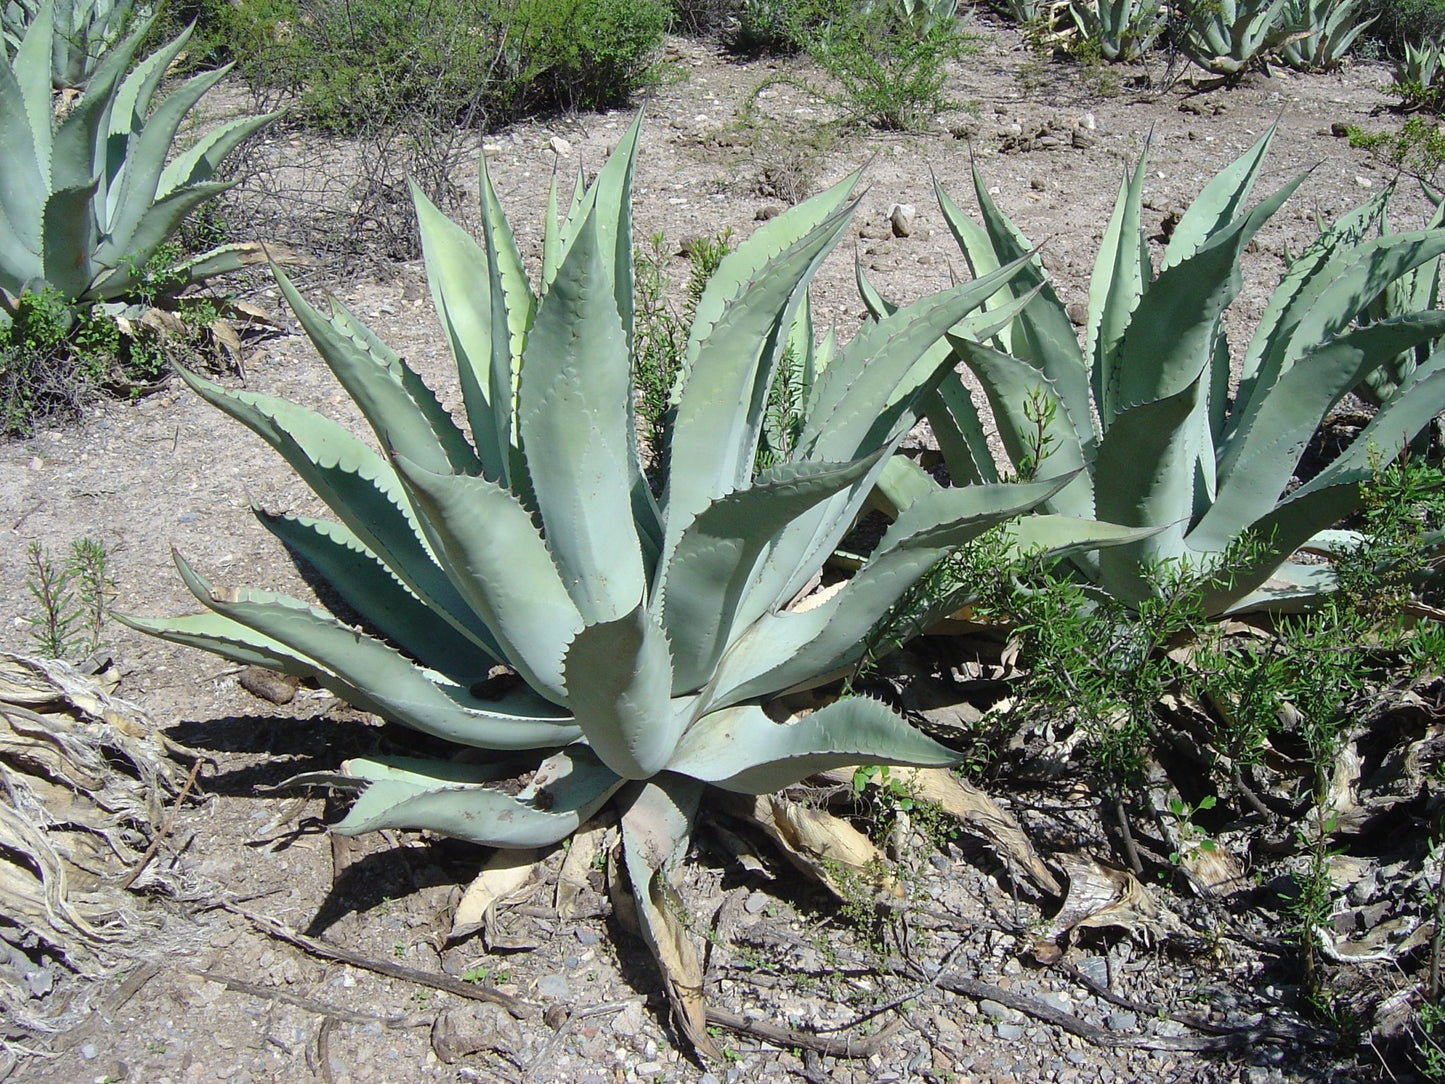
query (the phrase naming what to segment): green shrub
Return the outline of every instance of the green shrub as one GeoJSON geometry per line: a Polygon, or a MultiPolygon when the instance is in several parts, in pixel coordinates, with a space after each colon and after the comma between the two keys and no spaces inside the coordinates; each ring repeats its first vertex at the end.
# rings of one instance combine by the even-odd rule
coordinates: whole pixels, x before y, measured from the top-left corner
{"type": "Polygon", "coordinates": [[[1417,44],[1445,39],[1445,0],[1369,0],[1362,12],[1363,17],[1375,16],[1375,21],[1368,34],[1369,40],[1390,57],[1399,57],[1404,44],[1408,42],[1417,44]]]}
{"type": "Polygon", "coordinates": [[[179,11],[198,20],[199,53],[232,59],[257,91],[294,93],[309,124],[343,133],[397,122],[417,114],[468,126],[495,126],[529,114],[559,109],[599,109],[621,104],[650,79],[655,55],[670,18],[665,0],[438,0],[420,8],[379,0],[194,0],[179,11]]]}
{"type": "Polygon", "coordinates": [[[822,17],[809,19],[801,9],[794,17],[809,55],[842,89],[831,98],[854,119],[887,130],[911,130],[926,127],[937,114],[956,105],[944,94],[946,62],[971,52],[970,41],[959,33],[953,4],[945,0],[932,6],[900,0],[854,5],[833,3],[814,8],[822,17]]]}

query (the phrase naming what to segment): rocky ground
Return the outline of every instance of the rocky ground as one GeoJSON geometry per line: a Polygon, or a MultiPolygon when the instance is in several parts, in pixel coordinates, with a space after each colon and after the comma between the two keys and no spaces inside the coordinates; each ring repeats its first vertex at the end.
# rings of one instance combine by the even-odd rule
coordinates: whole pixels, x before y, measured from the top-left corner
{"type": "MultiPolygon", "coordinates": [[[[389,729],[315,689],[249,691],[224,661],[137,636],[112,623],[106,631],[121,696],[141,706],[165,736],[207,758],[136,891],[151,889],[135,964],[108,981],[82,982],[51,961],[53,990],[31,999],[37,1018],[64,1000],[72,1010],[59,1034],[8,1032],[11,1079],[48,1082],[473,1081],[1014,1081],[1388,1080],[1377,1051],[1303,1016],[1278,914],[1261,905],[1209,903],[1163,882],[1109,889],[1109,848],[1088,795],[1066,780],[1041,790],[1002,776],[986,784],[1060,873],[1104,893],[1108,929],[1068,931],[1058,898],[1040,890],[968,830],[937,846],[904,841],[907,902],[878,927],[851,922],[827,893],[800,879],[760,840],[737,845],[738,824],[720,810],[707,819],[680,893],[707,947],[707,997],[718,1010],[720,1061],[701,1065],[681,1051],[645,948],[615,921],[597,871],[562,918],[546,879],[522,889],[486,937],[448,942],[453,907],[488,855],[477,848],[401,832],[342,841],[325,833],[338,804],[268,787],[398,740],[389,729]]],[[[863,314],[852,279],[854,256],[888,297],[911,300],[966,272],[931,195],[935,179],[968,209],[973,164],[1001,207],[1037,242],[1065,301],[1080,301],[1121,173],[1150,143],[1149,225],[1180,212],[1208,178],[1277,124],[1263,189],[1310,170],[1297,196],[1258,236],[1231,320],[1250,328],[1284,262],[1326,220],[1376,194],[1391,176],[1332,131],[1386,126],[1388,70],[1365,62],[1333,74],[1252,76],[1235,89],[1206,88],[1137,67],[1093,72],[1068,62],[1038,63],[1014,31],[987,25],[949,85],[961,107],[924,134],[833,133],[802,64],[730,59],[693,40],[669,43],[672,77],[649,96],[635,195],[638,236],[660,233],[674,279],[687,273],[679,242],[728,228],[738,238],[786,201],[864,168],[856,245],[827,264],[815,290],[815,320],[851,336],[863,314]],[[888,223],[897,204],[913,208],[902,237],[888,223]]],[[[307,593],[306,583],[251,516],[250,502],[289,512],[313,511],[314,497],[264,446],[178,386],[131,402],[94,403],[78,426],[46,428],[0,449],[0,521],[11,537],[0,556],[0,645],[27,648],[27,543],[62,552],[81,536],[105,542],[118,611],[157,617],[196,608],[168,562],[171,545],[217,581],[307,593]]],[[[538,259],[547,178],[600,163],[631,119],[625,112],[535,122],[473,140],[454,179],[470,204],[483,152],[528,257],[538,259]]],[[[425,375],[449,406],[459,399],[419,263],[322,254],[299,278],[308,295],[336,294],[425,375]]],[[[355,423],[356,417],[303,336],[287,332],[247,347],[240,381],[355,423]]],[[[255,150],[251,207],[285,201],[300,168],[356,169],[357,153],[282,130],[255,150]]],[[[1387,953],[1341,980],[1365,1002],[1411,985],[1387,953]]],[[[1392,222],[1420,223],[1428,208],[1412,184],[1401,182],[1392,222]]],[[[319,218],[357,214],[343,202],[314,215],[294,236],[324,234],[319,218]]],[[[259,285],[251,299],[285,320],[274,288],[259,285]]]]}

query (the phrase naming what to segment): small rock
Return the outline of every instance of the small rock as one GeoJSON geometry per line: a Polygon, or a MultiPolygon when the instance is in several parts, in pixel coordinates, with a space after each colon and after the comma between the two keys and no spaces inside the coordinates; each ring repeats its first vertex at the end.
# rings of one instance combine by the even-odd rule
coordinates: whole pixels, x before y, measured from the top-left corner
{"type": "Polygon", "coordinates": [[[1069,303],[1066,307],[1066,311],[1069,318],[1075,326],[1084,326],[1087,321],[1087,307],[1078,301],[1069,303]]]}
{"type": "Polygon", "coordinates": [[[447,1064],[454,1064],[469,1055],[489,1049],[510,1059],[522,1048],[522,1035],[515,1021],[499,1004],[475,1003],[465,1006],[448,1009],[439,1014],[432,1028],[432,1047],[438,1058],[447,1064]]]}
{"type": "Polygon", "coordinates": [[[288,704],[293,700],[301,679],[283,674],[258,666],[249,666],[241,671],[238,681],[242,688],[257,697],[278,705],[288,704]]]}
{"type": "Polygon", "coordinates": [[[1016,1041],[1024,1038],[1025,1030],[1023,1025],[999,1022],[994,1029],[996,1034],[999,1039],[1007,1041],[1016,1041]]]}
{"type": "Polygon", "coordinates": [[[579,927],[576,932],[577,939],[580,944],[588,947],[597,945],[599,942],[599,935],[595,930],[585,927],[579,927]]]}
{"type": "Polygon", "coordinates": [[[1096,119],[1092,112],[1086,112],[1081,121],[1081,127],[1086,130],[1092,131],[1096,129],[1096,119]]]}
{"type": "Polygon", "coordinates": [[[570,998],[570,989],[565,975],[558,973],[544,975],[538,982],[537,987],[538,992],[546,997],[560,1000],[570,998]]]}
{"type": "Polygon", "coordinates": [[[93,1060],[99,1055],[98,1047],[93,1043],[86,1043],[80,1049],[81,1056],[86,1060],[93,1060]]]}
{"type": "Polygon", "coordinates": [[[913,230],[913,222],[915,215],[915,208],[910,204],[893,204],[889,211],[889,219],[893,235],[901,238],[910,236],[913,230]]]}
{"type": "Polygon", "coordinates": [[[1108,1014],[1106,1021],[1107,1027],[1113,1031],[1129,1031],[1137,1028],[1137,1014],[1127,1011],[1118,1011],[1108,1014]]]}
{"type": "Polygon", "coordinates": [[[1349,134],[1349,130],[1351,126],[1345,122],[1336,121],[1331,124],[1329,130],[1331,135],[1337,138],[1346,138],[1349,134]]]}
{"type": "Polygon", "coordinates": [[[563,138],[553,135],[549,140],[549,145],[554,154],[560,158],[564,158],[570,155],[572,148],[570,142],[563,138]]]}
{"type": "Polygon", "coordinates": [[[757,210],[754,216],[754,220],[759,222],[768,221],[775,217],[781,213],[781,208],[775,205],[765,205],[757,210]]]}
{"type": "Polygon", "coordinates": [[[1367,189],[1373,187],[1374,182],[1368,178],[1357,175],[1355,178],[1355,182],[1357,186],[1367,189]]]}
{"type": "Polygon", "coordinates": [[[768,897],[763,893],[759,891],[753,891],[748,896],[744,902],[744,909],[747,913],[756,915],[762,912],[766,907],[768,903],[768,897]]]}
{"type": "Polygon", "coordinates": [[[1022,1015],[1016,1010],[990,999],[985,999],[979,1002],[979,1009],[986,1017],[1010,1023],[1016,1023],[1022,1021],[1022,1015]]]}

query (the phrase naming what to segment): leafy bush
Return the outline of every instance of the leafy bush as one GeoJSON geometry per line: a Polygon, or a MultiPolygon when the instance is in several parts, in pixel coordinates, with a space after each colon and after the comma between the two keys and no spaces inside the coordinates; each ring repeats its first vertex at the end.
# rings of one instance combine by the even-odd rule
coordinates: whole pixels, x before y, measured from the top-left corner
{"type": "Polygon", "coordinates": [[[528,114],[557,109],[599,109],[621,104],[651,78],[653,60],[670,19],[664,0],[440,0],[420,7],[377,0],[243,0],[239,4],[204,0],[195,6],[208,47],[227,50],[256,89],[294,93],[311,124],[346,133],[391,123],[416,114],[469,126],[495,126],[528,114]]]}
{"type": "Polygon", "coordinates": [[[1398,59],[1406,43],[1420,44],[1445,41],[1445,0],[1368,0],[1364,15],[1375,19],[1368,36],[1387,55],[1398,59]]]}
{"type": "Polygon", "coordinates": [[[973,50],[970,42],[959,31],[953,0],[925,4],[896,0],[880,0],[856,6],[846,3],[826,9],[826,17],[796,25],[810,56],[842,89],[831,98],[855,120],[888,130],[909,130],[925,127],[937,114],[956,105],[944,92],[947,77],[944,64],[973,50]]]}

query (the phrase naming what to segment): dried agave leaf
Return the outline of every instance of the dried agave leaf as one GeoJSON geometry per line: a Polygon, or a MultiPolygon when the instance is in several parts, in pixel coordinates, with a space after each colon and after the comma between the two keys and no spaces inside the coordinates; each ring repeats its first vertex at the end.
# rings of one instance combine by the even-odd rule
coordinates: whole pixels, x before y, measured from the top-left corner
{"type": "Polygon", "coordinates": [[[449,940],[459,940],[485,928],[489,945],[494,932],[496,907],[517,899],[538,873],[545,860],[540,850],[535,848],[497,850],[464,892],[454,914],[449,940]]]}
{"type": "Polygon", "coordinates": [[[600,817],[588,822],[574,833],[560,868],[555,897],[555,908],[560,919],[568,920],[576,917],[579,910],[577,902],[582,893],[590,888],[590,876],[609,846],[609,835],[614,828],[610,817],[600,817]]]}
{"type": "Polygon", "coordinates": [[[1189,883],[1211,898],[1223,898],[1250,887],[1250,881],[1242,864],[1225,848],[1216,841],[1210,841],[1210,846],[1185,846],[1179,853],[1179,863],[1189,877],[1189,883]]]}
{"type": "Polygon", "coordinates": [[[765,863],[757,856],[751,844],[737,834],[718,824],[713,824],[709,828],[720,844],[746,873],[771,878],[772,874],[765,863]]]}
{"type": "MultiPolygon", "coordinates": [[[[58,989],[70,975],[88,982],[103,979],[139,960],[172,950],[176,941],[162,929],[160,915],[143,907],[143,900],[115,887],[138,864],[160,821],[167,799],[181,788],[185,773],[169,754],[186,752],[166,741],[140,709],[119,699],[66,663],[0,653],[0,938],[11,943],[0,959],[0,1009],[16,1026],[38,1033],[64,1031],[83,1010],[84,990],[58,989]],[[36,1001],[37,982],[43,984],[47,997],[36,1001]]],[[[185,889],[176,871],[148,867],[144,876],[147,886],[181,894],[185,889]]]]}
{"type": "Polygon", "coordinates": [[[1056,857],[1070,881],[1063,905],[1046,932],[1035,945],[1034,954],[1041,959],[1058,956],[1059,947],[1075,929],[1115,926],[1138,933],[1148,940],[1159,935],[1159,908],[1142,884],[1128,871],[1105,865],[1089,855],[1063,853],[1056,857]]]}
{"type": "Polygon", "coordinates": [[[808,807],[775,794],[757,796],[743,814],[756,822],[782,849],[784,854],[797,867],[815,877],[841,899],[857,894],[849,886],[840,882],[839,873],[865,878],[870,886],[900,899],[904,893],[902,887],[892,875],[885,872],[888,864],[884,855],[867,837],[845,821],[819,809],[808,807]]]}
{"type": "Polygon", "coordinates": [[[707,1031],[701,958],[683,920],[687,910],[669,879],[668,870],[686,850],[701,788],[692,781],[679,782],[676,795],[658,784],[644,785],[621,818],[622,857],[640,929],[663,975],[665,988],[678,1025],[690,1043],[705,1057],[722,1057],[707,1031]]]}
{"type": "MultiPolygon", "coordinates": [[[[888,777],[890,781],[898,781],[913,798],[934,804],[956,820],[964,831],[981,837],[995,849],[1011,869],[1021,869],[1039,889],[1055,896],[1063,896],[1062,885],[1038,855],[1021,826],[1011,814],[1001,808],[986,794],[946,769],[934,768],[891,768],[888,777]]],[[[820,777],[836,783],[850,784],[855,777],[854,770],[845,768],[825,773],[820,777]]],[[[881,785],[881,778],[869,776],[870,785],[881,785]]]]}

